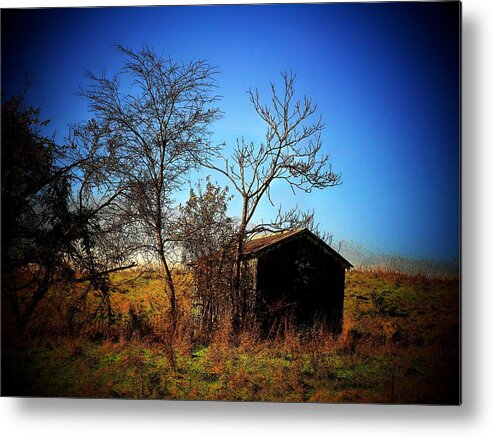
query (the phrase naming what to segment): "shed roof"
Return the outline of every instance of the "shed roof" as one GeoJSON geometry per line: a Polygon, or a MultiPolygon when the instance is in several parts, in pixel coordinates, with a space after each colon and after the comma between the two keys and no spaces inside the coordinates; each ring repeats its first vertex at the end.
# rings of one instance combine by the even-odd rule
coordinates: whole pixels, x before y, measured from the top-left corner
{"type": "Polygon", "coordinates": [[[301,235],[306,234],[316,243],[321,246],[324,250],[326,252],[337,260],[347,268],[353,267],[354,266],[341,255],[322,240],[306,228],[299,228],[280,233],[272,234],[256,238],[249,241],[245,242],[243,249],[243,256],[248,257],[254,257],[259,256],[262,252],[290,239],[301,235]]]}
{"type": "Polygon", "coordinates": [[[276,244],[294,235],[298,234],[304,230],[304,228],[299,229],[295,229],[277,233],[267,235],[255,238],[244,243],[243,250],[243,255],[249,255],[259,251],[265,248],[276,244]]]}

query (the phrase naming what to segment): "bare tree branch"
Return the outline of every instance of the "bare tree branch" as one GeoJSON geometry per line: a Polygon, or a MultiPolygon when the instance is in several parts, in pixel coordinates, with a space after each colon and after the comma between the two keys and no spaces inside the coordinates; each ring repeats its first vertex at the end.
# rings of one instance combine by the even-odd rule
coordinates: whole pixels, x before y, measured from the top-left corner
{"type": "Polygon", "coordinates": [[[284,181],[291,189],[294,195],[297,190],[309,194],[312,190],[333,187],[341,183],[341,176],[333,171],[328,156],[321,153],[322,145],[321,134],[324,128],[321,117],[316,118],[317,106],[306,96],[300,99],[295,99],[295,84],[296,75],[292,73],[282,73],[283,86],[280,92],[272,83],[270,104],[263,103],[258,90],[249,90],[249,99],[256,113],[266,126],[265,141],[258,145],[238,140],[229,165],[227,159],[223,167],[208,163],[207,167],[220,172],[230,181],[242,200],[242,213],[238,229],[235,262],[235,294],[240,304],[237,310],[236,319],[240,325],[245,317],[247,297],[244,292],[240,292],[241,262],[244,241],[247,237],[263,232],[272,232],[281,231],[287,227],[306,226],[315,229],[313,217],[313,213],[299,213],[292,210],[282,215],[280,209],[277,219],[270,223],[260,223],[252,228],[251,223],[260,202],[265,196],[272,205],[276,204],[270,193],[274,181],[284,181]]]}

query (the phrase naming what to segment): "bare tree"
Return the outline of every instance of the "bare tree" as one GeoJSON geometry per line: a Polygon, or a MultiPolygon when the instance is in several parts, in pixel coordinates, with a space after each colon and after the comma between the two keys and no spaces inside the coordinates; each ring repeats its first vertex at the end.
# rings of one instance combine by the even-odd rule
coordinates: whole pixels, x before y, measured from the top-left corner
{"type": "Polygon", "coordinates": [[[113,157],[110,178],[113,184],[123,187],[122,200],[119,204],[121,214],[129,224],[129,237],[138,242],[137,246],[142,255],[147,254],[159,264],[165,283],[164,289],[169,299],[170,315],[173,331],[177,320],[177,304],[175,287],[173,281],[171,260],[176,238],[173,231],[175,218],[175,194],[183,185],[190,171],[219,150],[209,142],[209,125],[221,116],[219,109],[214,106],[219,97],[214,94],[216,70],[203,60],[181,63],[159,56],[151,48],[143,47],[139,52],[117,45],[116,50],[126,57],[125,65],[113,79],[86,73],[92,85],[80,90],[80,94],[89,100],[89,106],[95,117],[80,129],[89,131],[95,140],[113,157]]]}
{"type": "MultiPolygon", "coordinates": [[[[248,297],[246,287],[240,287],[241,269],[241,257],[246,236],[267,230],[280,229],[287,224],[292,226],[295,221],[292,211],[285,214],[280,213],[276,221],[251,226],[252,220],[260,202],[265,197],[274,205],[271,195],[272,182],[283,181],[290,186],[293,192],[300,191],[309,193],[314,189],[322,189],[340,184],[340,175],[333,172],[328,156],[321,153],[321,134],[324,128],[321,117],[316,118],[317,105],[306,96],[299,100],[295,100],[295,74],[282,73],[283,89],[279,93],[272,83],[270,104],[263,104],[258,91],[249,91],[250,100],[257,114],[267,127],[265,139],[261,144],[257,145],[239,139],[231,160],[226,159],[223,166],[205,164],[225,175],[242,199],[242,212],[237,237],[235,259],[235,279],[233,289],[240,304],[236,315],[237,323],[242,323],[245,317],[248,297]]],[[[307,215],[297,217],[298,222],[313,222],[313,218],[307,215]]]]}

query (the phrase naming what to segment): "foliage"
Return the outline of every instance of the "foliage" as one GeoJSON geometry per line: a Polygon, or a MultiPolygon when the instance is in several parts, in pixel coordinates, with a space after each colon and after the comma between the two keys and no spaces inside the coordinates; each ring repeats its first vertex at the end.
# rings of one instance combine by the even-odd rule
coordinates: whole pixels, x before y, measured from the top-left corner
{"type": "Polygon", "coordinates": [[[213,183],[207,177],[205,191],[199,182],[196,189],[191,189],[188,201],[179,208],[179,223],[178,227],[181,244],[184,250],[182,259],[186,263],[192,263],[201,258],[210,256],[215,252],[231,244],[235,232],[233,221],[227,214],[228,204],[232,197],[228,193],[228,188],[221,188],[217,183],[213,183]]]}
{"type": "Polygon", "coordinates": [[[14,309],[18,330],[23,331],[30,319],[35,308],[54,282],[69,279],[73,274],[73,270],[66,257],[73,254],[72,245],[76,239],[80,237],[76,228],[80,218],[70,208],[70,191],[69,176],[74,164],[67,148],[56,144],[54,138],[46,137],[42,132],[49,122],[40,120],[40,110],[32,107],[25,107],[23,95],[11,98],[2,104],[2,294],[10,303],[14,309]],[[23,292],[28,289],[35,291],[27,299],[23,292]]]}
{"type": "Polygon", "coordinates": [[[232,219],[227,215],[228,203],[231,199],[227,188],[223,189],[216,184],[211,183],[209,177],[204,191],[199,183],[197,187],[197,194],[192,188],[188,202],[180,208],[179,227],[183,250],[183,259],[192,269],[195,283],[192,316],[194,321],[193,334],[204,342],[208,342],[214,329],[228,317],[232,306],[231,298],[232,278],[232,255],[235,230],[232,219]]]}
{"type": "Polygon", "coordinates": [[[59,238],[60,226],[67,215],[68,183],[65,170],[60,163],[64,156],[64,150],[55,144],[54,139],[42,135],[42,130],[49,123],[40,119],[40,109],[24,106],[24,96],[16,96],[2,104],[2,236],[2,263],[5,269],[11,269],[31,263],[38,263],[43,258],[55,255],[42,253],[52,247],[52,241],[59,238]]]}
{"type": "Polygon", "coordinates": [[[121,246],[112,242],[118,227],[108,217],[107,213],[114,196],[97,203],[87,194],[93,187],[93,179],[99,158],[95,149],[90,147],[84,149],[73,144],[60,145],[42,133],[49,123],[40,119],[40,109],[25,106],[23,95],[6,100],[2,108],[2,293],[13,307],[18,330],[21,334],[30,321],[37,306],[44,298],[50,288],[56,285],[89,282],[92,287],[100,292],[104,301],[108,304],[108,273],[123,268],[122,264],[126,259],[121,246]]]}

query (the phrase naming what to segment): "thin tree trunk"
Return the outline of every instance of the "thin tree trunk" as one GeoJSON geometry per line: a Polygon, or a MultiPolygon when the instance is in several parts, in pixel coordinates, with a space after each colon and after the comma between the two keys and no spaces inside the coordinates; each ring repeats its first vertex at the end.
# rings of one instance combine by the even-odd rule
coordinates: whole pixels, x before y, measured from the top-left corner
{"type": "MultiPolygon", "coordinates": [[[[166,284],[169,290],[169,297],[170,311],[172,326],[173,334],[176,328],[177,316],[177,311],[176,294],[173,280],[169,266],[165,255],[164,246],[164,241],[160,231],[158,229],[156,235],[158,254],[162,269],[165,273],[165,278],[166,284]]],[[[160,230],[161,224],[159,220],[157,228],[160,230]]]]}
{"type": "Polygon", "coordinates": [[[177,317],[177,313],[176,294],[174,284],[169,267],[164,254],[160,253],[160,258],[162,267],[165,272],[165,278],[166,284],[169,290],[169,294],[170,312],[173,335],[176,329],[177,317]]]}
{"type": "Polygon", "coordinates": [[[177,327],[177,309],[175,288],[169,267],[161,246],[159,255],[162,267],[165,272],[165,279],[169,292],[170,314],[171,319],[169,336],[164,345],[166,355],[169,361],[172,371],[176,373],[176,358],[174,348],[174,344],[177,327]]]}
{"type": "Polygon", "coordinates": [[[244,324],[246,309],[246,288],[241,282],[241,259],[243,252],[243,247],[245,238],[248,204],[248,200],[245,196],[243,200],[242,218],[240,227],[238,232],[238,236],[236,248],[235,261],[234,286],[234,298],[237,302],[234,302],[234,317],[233,321],[236,328],[238,330],[242,329],[244,324]]]}
{"type": "Polygon", "coordinates": [[[32,297],[23,313],[19,309],[18,324],[18,333],[21,337],[24,333],[26,328],[29,323],[34,312],[38,304],[48,291],[50,286],[52,275],[52,269],[50,265],[46,270],[44,277],[39,287],[35,293],[32,297]]]}

